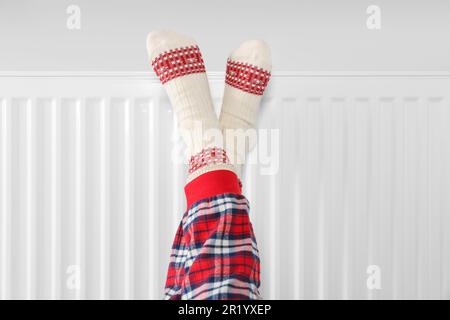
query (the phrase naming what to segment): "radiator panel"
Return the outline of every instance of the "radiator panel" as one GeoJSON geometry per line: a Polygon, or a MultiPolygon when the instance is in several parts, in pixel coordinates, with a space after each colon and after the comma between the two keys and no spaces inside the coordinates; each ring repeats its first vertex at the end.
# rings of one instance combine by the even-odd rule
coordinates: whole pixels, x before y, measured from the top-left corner
{"type": "MultiPolygon", "coordinates": [[[[261,255],[263,297],[270,299],[333,299],[450,298],[450,121],[449,78],[444,76],[311,75],[275,75],[263,104],[258,126],[275,141],[273,154],[260,144],[250,157],[259,163],[247,166],[244,190],[251,203],[251,216],[261,255]],[[367,268],[374,265],[381,270],[381,289],[369,289],[367,268]],[[260,155],[271,154],[270,161],[260,155]]],[[[172,240],[185,206],[183,190],[186,165],[175,160],[183,148],[166,95],[156,79],[139,75],[92,75],[26,76],[0,76],[1,135],[0,160],[0,298],[127,299],[161,299],[172,240]]],[[[209,80],[218,112],[224,79],[214,74],[209,80]]]]}

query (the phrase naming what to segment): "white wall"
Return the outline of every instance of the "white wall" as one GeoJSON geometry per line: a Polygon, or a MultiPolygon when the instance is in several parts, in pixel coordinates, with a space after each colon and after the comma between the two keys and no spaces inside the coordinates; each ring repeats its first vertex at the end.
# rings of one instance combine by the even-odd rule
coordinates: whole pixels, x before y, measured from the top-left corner
{"type": "Polygon", "coordinates": [[[0,70],[74,70],[143,71],[148,70],[145,48],[145,38],[148,31],[166,27],[190,34],[198,40],[204,53],[209,71],[223,71],[227,54],[243,40],[250,38],[263,38],[273,47],[274,69],[279,71],[312,70],[450,70],[450,0],[340,0],[286,0],[282,1],[238,0],[217,1],[213,0],[177,1],[169,0],[134,0],[122,1],[100,0],[49,0],[43,1],[21,0],[0,0],[0,70]],[[82,27],[80,31],[69,31],[66,27],[66,9],[69,4],[80,5],[82,16],[82,27]],[[378,31],[368,30],[366,26],[366,8],[373,3],[381,8],[382,28],[378,31]]]}

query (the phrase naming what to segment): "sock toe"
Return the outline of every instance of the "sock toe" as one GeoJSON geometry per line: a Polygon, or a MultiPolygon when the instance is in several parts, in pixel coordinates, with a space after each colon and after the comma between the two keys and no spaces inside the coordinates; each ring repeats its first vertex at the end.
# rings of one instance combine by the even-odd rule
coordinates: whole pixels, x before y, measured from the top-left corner
{"type": "Polygon", "coordinates": [[[196,41],[191,38],[171,30],[162,30],[158,31],[150,32],[147,37],[147,51],[151,61],[152,60],[162,53],[176,48],[186,47],[196,45],[196,41]]]}
{"type": "Polygon", "coordinates": [[[230,58],[232,60],[246,63],[251,64],[269,71],[271,70],[271,54],[270,49],[267,43],[261,40],[249,40],[244,42],[236,49],[231,53],[230,58]]]}

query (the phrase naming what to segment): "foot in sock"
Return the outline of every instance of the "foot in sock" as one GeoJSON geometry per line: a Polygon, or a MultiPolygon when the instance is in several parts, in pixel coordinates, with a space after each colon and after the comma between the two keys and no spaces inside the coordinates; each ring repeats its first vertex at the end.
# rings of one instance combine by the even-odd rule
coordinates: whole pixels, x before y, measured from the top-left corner
{"type": "Polygon", "coordinates": [[[243,43],[231,53],[227,62],[225,91],[223,101],[219,122],[222,129],[226,149],[232,163],[236,165],[239,177],[247,155],[255,146],[257,137],[255,127],[256,119],[261,99],[270,78],[271,64],[271,57],[270,50],[265,42],[258,40],[251,40],[243,43]]]}
{"type": "Polygon", "coordinates": [[[206,172],[217,170],[227,170],[234,171],[234,167],[230,164],[227,156],[223,149],[223,139],[220,126],[214,110],[204,64],[201,53],[198,46],[194,40],[188,37],[172,31],[150,32],[147,39],[147,48],[151,62],[156,74],[164,85],[176,115],[180,132],[187,146],[188,156],[190,160],[188,182],[206,172]]]}

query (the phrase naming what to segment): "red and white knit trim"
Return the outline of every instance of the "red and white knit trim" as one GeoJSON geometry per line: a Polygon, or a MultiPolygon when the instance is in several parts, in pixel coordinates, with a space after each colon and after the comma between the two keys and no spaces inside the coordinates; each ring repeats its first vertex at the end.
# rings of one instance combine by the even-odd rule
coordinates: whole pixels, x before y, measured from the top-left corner
{"type": "Polygon", "coordinates": [[[213,147],[204,149],[200,152],[193,156],[191,158],[189,162],[189,168],[188,172],[191,174],[198,170],[202,168],[210,165],[223,164],[229,164],[230,162],[227,155],[225,150],[221,148],[213,147]]]}
{"type": "Polygon", "coordinates": [[[249,93],[258,95],[262,95],[269,81],[271,73],[270,72],[256,66],[247,63],[239,62],[228,59],[227,63],[226,76],[225,80],[227,84],[241,90],[249,93]]]}
{"type": "Polygon", "coordinates": [[[201,53],[198,47],[194,45],[192,46],[172,49],[161,54],[152,61],[152,66],[156,74],[160,79],[163,84],[177,77],[195,73],[205,73],[205,68],[201,53]]]}

